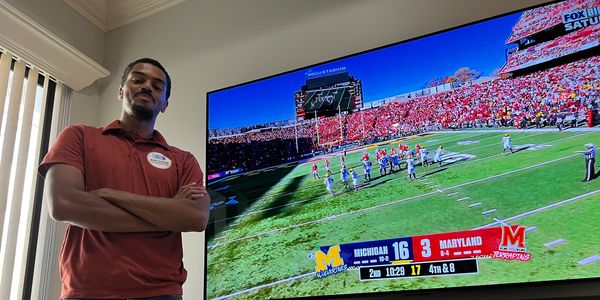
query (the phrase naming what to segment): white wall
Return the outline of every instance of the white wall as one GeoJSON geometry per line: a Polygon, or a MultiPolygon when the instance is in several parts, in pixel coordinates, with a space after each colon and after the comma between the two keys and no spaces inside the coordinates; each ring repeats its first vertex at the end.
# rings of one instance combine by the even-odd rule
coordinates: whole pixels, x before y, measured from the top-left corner
{"type": "MultiPolygon", "coordinates": [[[[114,75],[101,82],[101,95],[99,122],[104,124],[120,116],[120,105],[116,98],[120,74],[128,62],[141,57],[153,57],[162,62],[170,73],[174,84],[170,106],[166,113],[160,116],[157,126],[171,144],[192,151],[204,167],[205,112],[205,95],[208,91],[298,68],[489,17],[544,2],[539,0],[506,1],[458,0],[449,1],[435,0],[321,0],[222,0],[218,1],[190,0],[151,17],[107,33],[103,65],[114,75]]],[[[203,278],[204,242],[202,234],[185,234],[184,239],[185,266],[190,273],[185,287],[186,299],[201,299],[203,278]]]]}
{"type": "MultiPolygon", "coordinates": [[[[105,40],[105,33],[96,27],[70,7],[60,0],[4,0],[43,27],[56,35],[66,42],[80,51],[85,55],[101,65],[103,63],[105,40]]],[[[98,126],[100,93],[97,85],[93,85],[83,90],[72,93],[73,104],[71,108],[71,123],[83,123],[98,126]]]]}
{"type": "Polygon", "coordinates": [[[60,0],[3,0],[23,13],[48,30],[55,34],[68,43],[96,62],[102,65],[105,40],[105,34],[80,15],[74,10],[60,0]]]}

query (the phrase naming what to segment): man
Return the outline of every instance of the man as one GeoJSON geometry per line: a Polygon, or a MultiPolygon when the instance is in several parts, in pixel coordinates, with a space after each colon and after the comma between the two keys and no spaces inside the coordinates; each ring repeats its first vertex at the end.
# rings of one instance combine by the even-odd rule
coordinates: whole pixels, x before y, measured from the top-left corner
{"type": "Polygon", "coordinates": [[[362,161],[369,160],[370,160],[368,153],[365,151],[363,151],[362,157],[361,159],[362,161]]]}
{"type": "Polygon", "coordinates": [[[408,155],[406,160],[407,166],[408,179],[411,181],[415,179],[416,179],[415,168],[414,161],[414,157],[413,159],[412,155],[408,155]]]}
{"type": "Polygon", "coordinates": [[[508,149],[512,155],[513,152],[513,149],[512,149],[510,137],[508,133],[505,133],[503,139],[502,137],[503,151],[502,153],[505,154],[505,153],[508,149]]]}
{"type": "Polygon", "coordinates": [[[429,165],[428,160],[428,151],[426,148],[426,146],[423,146],[420,150],[421,163],[423,167],[427,167],[429,165]]]}
{"type": "Polygon", "coordinates": [[[391,157],[392,165],[391,172],[394,172],[399,170],[400,168],[400,162],[398,152],[397,154],[396,149],[397,148],[393,147],[391,149],[391,157]]]}
{"type": "Polygon", "coordinates": [[[365,181],[370,181],[371,179],[371,165],[372,165],[371,161],[367,159],[368,160],[363,160],[363,166],[365,181]]]}
{"type": "Polygon", "coordinates": [[[69,224],[61,251],[60,266],[62,281],[61,299],[181,299],[182,287],[187,274],[182,262],[182,247],[181,232],[205,230],[208,218],[209,197],[203,185],[203,175],[197,161],[192,154],[169,145],[161,134],[153,128],[158,114],[167,110],[172,81],[163,66],[153,59],[143,58],[128,64],[122,76],[117,98],[122,102],[122,116],[102,129],[78,124],[70,126],[61,133],[40,166],[39,171],[45,178],[49,196],[49,211],[52,218],[69,224]]]}
{"type": "Polygon", "coordinates": [[[318,168],[316,163],[313,163],[312,167],[312,171],[313,177],[316,181],[316,179],[321,179],[318,172],[318,168]]]}
{"type": "Polygon", "coordinates": [[[349,171],[351,176],[353,180],[353,183],[354,191],[358,191],[358,188],[360,184],[359,180],[360,176],[358,174],[354,169],[350,168],[349,171]]]}
{"type": "Polygon", "coordinates": [[[348,170],[345,165],[342,164],[340,168],[340,174],[341,180],[345,188],[347,189],[349,186],[347,181],[348,177],[348,170]]]}
{"type": "Polygon", "coordinates": [[[327,158],[325,158],[325,162],[323,163],[325,163],[326,173],[330,175],[332,175],[331,168],[330,169],[330,164],[327,158]]]}
{"type": "Polygon", "coordinates": [[[379,151],[378,158],[379,168],[380,176],[385,176],[386,174],[387,161],[385,155],[383,151],[381,151],[380,153],[379,151]]]}
{"type": "Polygon", "coordinates": [[[336,194],[334,190],[333,189],[333,179],[331,175],[332,174],[327,173],[325,176],[324,182],[326,189],[331,195],[335,196],[336,194]]]}
{"type": "Polygon", "coordinates": [[[594,169],[596,152],[595,145],[588,143],[589,144],[585,144],[585,146],[587,150],[585,151],[579,151],[579,153],[583,154],[585,159],[586,175],[582,182],[587,182],[593,180],[595,175],[595,171],[594,169]]]}
{"type": "Polygon", "coordinates": [[[442,160],[441,156],[445,153],[444,150],[444,146],[442,145],[440,145],[436,151],[434,157],[434,163],[439,163],[439,167],[441,167],[442,163],[442,160]]]}

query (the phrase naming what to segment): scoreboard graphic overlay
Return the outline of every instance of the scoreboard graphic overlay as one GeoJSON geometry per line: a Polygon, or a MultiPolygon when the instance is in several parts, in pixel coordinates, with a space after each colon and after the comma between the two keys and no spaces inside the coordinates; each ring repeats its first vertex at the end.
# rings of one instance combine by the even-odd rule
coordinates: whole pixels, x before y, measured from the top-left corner
{"type": "Polygon", "coordinates": [[[479,274],[478,262],[479,258],[528,261],[531,257],[525,246],[525,227],[518,225],[507,226],[416,236],[382,240],[361,242],[320,247],[314,256],[316,265],[315,269],[317,278],[321,278],[342,272],[352,268],[359,268],[360,281],[371,280],[398,279],[406,278],[479,274]]]}

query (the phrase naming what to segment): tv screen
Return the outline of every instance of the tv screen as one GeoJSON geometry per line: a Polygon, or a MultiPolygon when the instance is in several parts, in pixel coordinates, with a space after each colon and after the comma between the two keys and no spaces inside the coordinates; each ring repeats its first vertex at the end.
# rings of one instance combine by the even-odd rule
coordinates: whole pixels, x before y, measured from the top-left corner
{"type": "Polygon", "coordinates": [[[598,106],[600,102],[600,0],[572,0],[556,2],[324,63],[208,93],[207,182],[211,197],[209,226],[206,231],[206,294],[208,299],[291,298],[351,295],[600,278],[600,182],[594,157],[600,141],[598,106]]]}

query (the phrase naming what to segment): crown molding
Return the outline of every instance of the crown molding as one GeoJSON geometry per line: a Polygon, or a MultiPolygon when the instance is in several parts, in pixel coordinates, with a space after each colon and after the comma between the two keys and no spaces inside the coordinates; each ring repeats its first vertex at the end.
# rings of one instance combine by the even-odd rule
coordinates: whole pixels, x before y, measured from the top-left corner
{"type": "Polygon", "coordinates": [[[112,30],[134,22],[154,14],[185,1],[186,0],[61,0],[72,8],[98,28],[104,32],[107,32],[112,30]]]}
{"type": "Polygon", "coordinates": [[[80,90],[90,85],[99,79],[110,75],[109,71],[54,34],[44,28],[4,1],[0,1],[0,45],[16,56],[37,67],[68,86],[75,90],[80,90]]]}
{"type": "Polygon", "coordinates": [[[107,15],[106,17],[107,31],[109,31],[134,22],[157,13],[161,11],[185,1],[186,0],[137,0],[121,1],[123,0],[113,1],[107,1],[107,15]]]}
{"type": "Polygon", "coordinates": [[[107,32],[107,23],[106,19],[107,11],[107,4],[105,0],[89,0],[85,1],[79,0],[61,0],[72,8],[98,28],[104,32],[107,32]]]}

